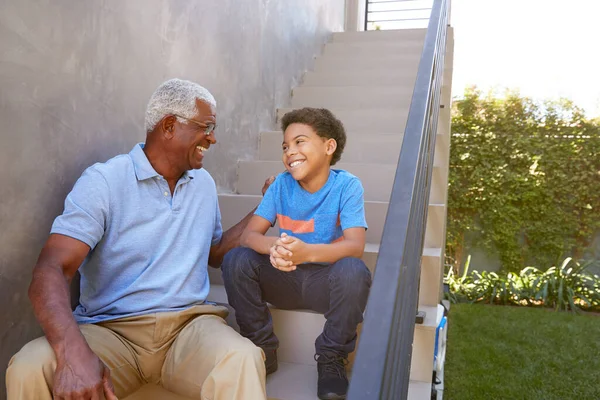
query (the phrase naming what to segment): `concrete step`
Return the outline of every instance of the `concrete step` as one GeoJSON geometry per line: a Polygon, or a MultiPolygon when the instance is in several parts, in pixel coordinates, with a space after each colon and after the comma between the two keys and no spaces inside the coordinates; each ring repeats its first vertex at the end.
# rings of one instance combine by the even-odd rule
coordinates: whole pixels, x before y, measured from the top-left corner
{"type": "MultiPolygon", "coordinates": [[[[260,195],[251,195],[219,194],[219,203],[222,215],[222,225],[225,230],[236,224],[245,216],[259,204],[262,198],[260,195]]],[[[381,239],[388,207],[388,202],[378,201],[365,201],[365,214],[368,226],[366,237],[366,243],[379,243],[381,239]]],[[[426,228],[436,232],[426,232],[425,247],[443,247],[438,243],[440,235],[436,231],[439,227],[440,221],[445,215],[445,206],[438,204],[430,204],[429,207],[428,226],[426,228]]],[[[277,230],[271,232],[277,235],[277,230]]]]}
{"type": "MultiPolygon", "coordinates": [[[[397,164],[403,138],[403,133],[375,133],[363,134],[346,132],[348,139],[342,157],[343,162],[348,163],[364,163],[397,164]]],[[[281,146],[283,135],[283,131],[269,131],[260,133],[259,142],[259,160],[264,161],[280,161],[282,158],[282,151],[281,146]]],[[[434,156],[434,166],[441,167],[447,167],[449,158],[448,136],[438,135],[436,141],[436,148],[434,156]]]]}
{"type": "MultiPolygon", "coordinates": [[[[278,370],[267,377],[267,392],[268,400],[317,400],[317,381],[318,377],[316,367],[301,364],[287,363],[280,362],[278,370]]],[[[175,394],[166,390],[159,385],[151,384],[146,384],[136,392],[123,400],[192,400],[192,399],[175,394]]],[[[409,388],[408,400],[430,400],[431,385],[423,382],[410,381],[409,388]]]]}
{"type": "MultiPolygon", "coordinates": [[[[437,305],[441,299],[441,284],[443,276],[443,266],[444,254],[441,248],[424,248],[422,257],[421,266],[419,301],[424,306],[432,307],[437,305]]],[[[366,243],[364,253],[362,259],[373,275],[374,276],[376,268],[376,264],[379,251],[379,244],[370,243],[366,243]]],[[[223,285],[221,269],[209,267],[208,271],[210,284],[223,285]]]]}
{"type": "MultiPolygon", "coordinates": [[[[275,332],[279,338],[280,346],[278,350],[278,358],[280,362],[315,366],[314,355],[314,341],[321,334],[325,320],[324,315],[307,310],[284,310],[271,306],[270,308],[275,332]]],[[[424,311],[426,315],[424,323],[415,325],[412,360],[411,365],[411,380],[431,383],[433,367],[433,361],[435,334],[436,329],[443,314],[443,307],[433,307],[419,306],[419,311],[424,311]]],[[[208,298],[209,301],[227,305],[227,295],[223,286],[212,284],[208,298]]],[[[234,315],[235,311],[230,308],[231,314],[228,318],[228,323],[238,330],[234,315]]],[[[350,364],[353,360],[353,355],[350,355],[350,364]]]]}
{"type": "Polygon", "coordinates": [[[404,85],[392,86],[364,87],[358,86],[336,87],[298,87],[294,89],[291,103],[293,107],[307,107],[344,108],[386,108],[397,109],[409,106],[414,88],[414,81],[412,80],[404,85]]]}
{"type": "Polygon", "coordinates": [[[392,56],[372,58],[363,58],[359,56],[351,57],[345,57],[323,56],[316,58],[314,71],[321,72],[352,71],[368,74],[376,72],[379,73],[394,73],[401,69],[408,68],[409,72],[415,69],[419,62],[420,55],[409,53],[399,56],[392,56]]]}
{"type": "MultiPolygon", "coordinates": [[[[317,400],[317,381],[318,377],[316,367],[292,363],[284,363],[280,362],[278,370],[274,374],[267,376],[267,394],[270,400],[317,400]]],[[[431,392],[431,385],[427,383],[412,381],[409,384],[408,400],[430,400],[431,392]]]]}
{"type": "MultiPolygon", "coordinates": [[[[365,190],[365,201],[383,201],[388,202],[390,198],[391,190],[397,166],[392,164],[356,163],[349,163],[341,162],[333,167],[337,169],[343,169],[355,175],[360,179],[365,190]]],[[[282,162],[278,161],[238,161],[238,179],[236,192],[240,194],[259,194],[266,178],[284,172],[284,168],[282,162]]],[[[433,195],[436,183],[446,185],[443,181],[441,176],[436,182],[435,178],[432,182],[432,195],[433,195]]],[[[436,191],[436,195],[440,198],[444,197],[443,193],[439,194],[436,191]]],[[[430,203],[440,203],[436,200],[430,199],[430,203]]],[[[443,168],[434,167],[434,179],[436,170],[443,168]]],[[[437,188],[440,192],[446,188],[437,188]]]]}
{"type": "MultiPolygon", "coordinates": [[[[330,110],[337,118],[341,120],[349,136],[354,134],[369,135],[372,133],[383,134],[392,134],[396,135],[404,133],[408,111],[408,105],[407,107],[396,109],[366,107],[368,108],[339,108],[331,107],[330,110]]],[[[291,108],[281,108],[277,110],[278,124],[283,116],[294,109],[302,107],[293,107],[291,108]]]]}
{"type": "MultiPolygon", "coordinates": [[[[371,272],[374,275],[379,248],[379,244],[366,243],[365,248],[362,259],[371,272]]],[[[210,282],[211,284],[215,284],[222,285],[223,281],[220,267],[219,269],[210,267],[209,266],[208,271],[210,282]]],[[[273,228],[272,235],[270,236],[276,236],[278,232],[277,228],[273,228]]]]}
{"type": "MultiPolygon", "coordinates": [[[[317,400],[317,374],[316,367],[301,364],[285,363],[280,362],[278,371],[267,377],[267,394],[270,400],[317,400]]],[[[410,381],[409,386],[408,400],[430,400],[431,394],[431,385],[423,382],[410,381]]]]}
{"type": "Polygon", "coordinates": [[[392,56],[401,56],[407,54],[416,54],[420,56],[423,50],[424,38],[407,41],[396,42],[384,41],[366,42],[362,41],[346,42],[332,42],[325,44],[323,52],[323,56],[343,57],[352,56],[357,56],[373,58],[392,56]]]}
{"type": "Polygon", "coordinates": [[[301,87],[324,86],[359,86],[363,87],[374,86],[397,85],[408,84],[410,81],[414,85],[417,69],[417,63],[413,65],[397,71],[384,71],[387,73],[379,73],[376,71],[371,71],[366,74],[362,72],[344,70],[340,71],[334,71],[316,72],[310,71],[305,74],[302,82],[301,87]]]}
{"type": "Polygon", "coordinates": [[[421,261],[421,271],[419,289],[419,305],[432,307],[435,306],[442,300],[442,294],[444,266],[444,249],[440,247],[438,248],[426,248],[424,249],[421,261]]]}
{"type": "MultiPolygon", "coordinates": [[[[360,163],[366,163],[397,164],[403,137],[403,134],[379,134],[371,133],[367,135],[353,134],[347,133],[348,139],[342,157],[343,162],[360,163]]],[[[259,153],[259,159],[265,161],[281,161],[282,157],[282,145],[283,131],[270,131],[268,132],[262,132],[260,136],[259,153]]]]}
{"type": "Polygon", "coordinates": [[[391,43],[397,43],[409,41],[424,41],[426,33],[426,29],[402,29],[398,30],[365,31],[355,32],[337,32],[333,34],[332,42],[376,42],[387,41],[391,43]]]}

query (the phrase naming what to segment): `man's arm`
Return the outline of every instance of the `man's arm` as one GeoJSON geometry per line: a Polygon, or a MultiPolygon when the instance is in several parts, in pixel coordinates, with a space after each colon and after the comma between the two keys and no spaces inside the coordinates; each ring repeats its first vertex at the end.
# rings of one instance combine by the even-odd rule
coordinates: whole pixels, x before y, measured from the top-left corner
{"type": "Polygon", "coordinates": [[[101,395],[103,391],[107,399],[116,399],[107,368],[92,351],[82,335],[72,314],[69,287],[73,277],[90,250],[88,245],[80,241],[64,235],[52,234],[42,250],[34,269],[29,291],[29,296],[36,316],[57,359],[57,365],[54,381],[54,394],[60,398],[76,393],[82,396],[94,394],[101,395]]]}
{"type": "MultiPolygon", "coordinates": [[[[241,245],[241,237],[252,218],[257,208],[257,206],[238,223],[223,233],[221,240],[218,244],[214,245],[210,248],[209,259],[209,265],[215,268],[220,268],[223,259],[226,253],[232,249],[241,245]]],[[[276,177],[272,176],[265,181],[262,190],[262,194],[264,195],[266,191],[273,182],[276,177]]]]}
{"type": "Polygon", "coordinates": [[[209,256],[209,266],[216,268],[220,268],[223,259],[226,253],[232,249],[240,246],[240,239],[247,225],[254,215],[256,208],[254,208],[251,212],[244,217],[241,221],[223,233],[221,241],[218,244],[211,246],[209,256]]]}

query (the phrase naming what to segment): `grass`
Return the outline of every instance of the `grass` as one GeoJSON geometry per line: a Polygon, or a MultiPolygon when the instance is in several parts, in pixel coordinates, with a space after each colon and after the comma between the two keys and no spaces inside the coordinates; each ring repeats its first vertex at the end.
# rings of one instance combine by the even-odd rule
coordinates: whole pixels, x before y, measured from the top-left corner
{"type": "Polygon", "coordinates": [[[524,307],[494,306],[475,304],[452,304],[449,316],[448,346],[445,370],[445,383],[444,398],[450,400],[508,399],[541,400],[600,399],[600,316],[589,314],[577,315],[570,313],[524,307]]]}

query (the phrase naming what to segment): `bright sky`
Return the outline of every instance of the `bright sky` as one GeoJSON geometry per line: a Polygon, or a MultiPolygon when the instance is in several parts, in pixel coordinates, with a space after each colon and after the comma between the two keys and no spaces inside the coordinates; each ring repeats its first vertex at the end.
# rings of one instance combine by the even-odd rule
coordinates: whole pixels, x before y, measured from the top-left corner
{"type": "Polygon", "coordinates": [[[600,0],[452,0],[452,25],[455,29],[455,42],[453,88],[454,95],[461,95],[467,85],[474,84],[485,90],[494,87],[518,88],[522,94],[540,99],[547,98],[567,97],[586,110],[589,116],[600,116],[600,22],[600,0]]]}

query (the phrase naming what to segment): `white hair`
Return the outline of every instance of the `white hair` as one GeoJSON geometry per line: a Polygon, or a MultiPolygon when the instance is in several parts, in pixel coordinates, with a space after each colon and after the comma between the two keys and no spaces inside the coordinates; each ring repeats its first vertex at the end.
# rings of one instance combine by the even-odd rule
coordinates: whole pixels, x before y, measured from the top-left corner
{"type": "MultiPolygon", "coordinates": [[[[151,97],[148,103],[145,118],[145,127],[147,132],[152,131],[158,122],[168,115],[178,115],[182,117],[192,119],[197,113],[196,100],[200,100],[205,102],[216,108],[216,101],[212,94],[205,88],[193,82],[176,78],[165,81],[158,87],[151,97]]],[[[179,122],[183,123],[187,121],[181,118],[177,118],[179,122]]]]}

